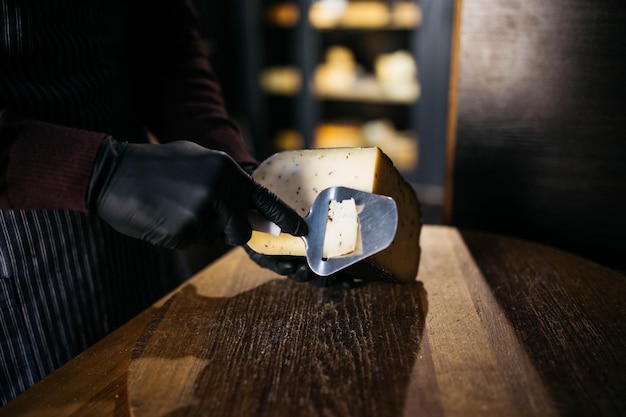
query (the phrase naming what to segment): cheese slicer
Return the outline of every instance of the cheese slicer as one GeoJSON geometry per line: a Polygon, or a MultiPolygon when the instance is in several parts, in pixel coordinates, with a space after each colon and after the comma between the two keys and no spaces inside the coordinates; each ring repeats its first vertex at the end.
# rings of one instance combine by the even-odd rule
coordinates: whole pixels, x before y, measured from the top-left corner
{"type": "MultiPolygon", "coordinates": [[[[304,219],[308,226],[309,233],[302,237],[305,243],[307,263],[313,272],[320,276],[328,276],[338,272],[362,260],[387,248],[392,242],[396,234],[398,223],[398,214],[396,202],[390,197],[339,186],[334,186],[324,190],[317,195],[307,215],[304,219]],[[344,255],[324,258],[323,254],[326,230],[329,217],[329,207],[332,201],[341,202],[352,198],[357,208],[358,226],[357,234],[358,238],[357,247],[354,251],[344,255]]],[[[278,226],[266,219],[255,216],[249,216],[251,226],[255,230],[276,235],[281,231],[278,226]]]]}

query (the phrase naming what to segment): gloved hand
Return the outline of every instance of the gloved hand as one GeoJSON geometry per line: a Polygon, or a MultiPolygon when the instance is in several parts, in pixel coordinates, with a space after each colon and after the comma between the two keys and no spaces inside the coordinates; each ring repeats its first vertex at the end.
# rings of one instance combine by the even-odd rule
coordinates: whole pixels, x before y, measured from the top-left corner
{"type": "MultiPolygon", "coordinates": [[[[264,255],[253,250],[245,244],[244,248],[251,259],[260,266],[264,268],[269,269],[277,273],[297,282],[306,282],[319,287],[328,287],[343,280],[335,276],[321,277],[314,273],[309,267],[305,257],[281,255],[264,255]]],[[[252,175],[257,166],[249,165],[242,168],[250,175],[252,175]]]]}
{"type": "MultiPolygon", "coordinates": [[[[244,247],[250,258],[261,267],[269,269],[294,281],[299,282],[306,282],[315,286],[322,287],[328,287],[339,284],[345,287],[349,287],[353,286],[354,280],[351,276],[344,274],[337,274],[330,276],[323,277],[316,274],[311,270],[307,263],[306,258],[297,256],[279,255],[265,255],[252,250],[249,246],[245,245],[244,247]]],[[[248,174],[252,175],[256,167],[251,165],[243,168],[248,174]]]]}
{"type": "Polygon", "coordinates": [[[320,287],[340,286],[348,288],[358,285],[357,278],[360,274],[353,274],[353,269],[349,268],[344,271],[328,276],[320,276],[314,273],[309,267],[307,263],[306,258],[302,257],[282,255],[264,255],[256,252],[247,246],[244,247],[250,258],[260,266],[266,268],[297,282],[306,282],[315,286],[320,287]]]}
{"type": "Polygon", "coordinates": [[[87,198],[87,206],[115,229],[124,234],[161,246],[172,248],[183,248],[193,243],[207,244],[219,236],[229,245],[241,245],[247,242],[252,234],[247,218],[249,210],[255,210],[278,225],[285,232],[295,235],[307,234],[307,224],[289,207],[268,190],[257,183],[248,175],[225,153],[204,148],[191,142],[181,141],[164,144],[131,144],[107,138],[100,149],[90,181],[87,198]]]}

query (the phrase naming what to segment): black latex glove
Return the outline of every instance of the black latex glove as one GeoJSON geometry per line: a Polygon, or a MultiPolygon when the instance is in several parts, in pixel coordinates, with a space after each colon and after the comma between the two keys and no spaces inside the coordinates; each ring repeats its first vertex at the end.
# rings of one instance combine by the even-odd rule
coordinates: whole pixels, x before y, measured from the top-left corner
{"type": "Polygon", "coordinates": [[[88,207],[119,232],[161,246],[172,248],[183,248],[194,243],[207,244],[220,236],[229,245],[241,245],[247,242],[252,234],[247,218],[247,213],[252,209],[257,211],[278,225],[284,232],[296,235],[307,234],[307,226],[297,213],[250,177],[225,153],[204,148],[191,142],[181,141],[164,144],[131,144],[107,138],[100,149],[90,182],[87,199],[88,207]]]}
{"type": "Polygon", "coordinates": [[[281,275],[286,276],[291,279],[298,282],[305,282],[317,277],[309,268],[305,258],[301,257],[281,255],[266,255],[256,252],[246,245],[245,249],[251,259],[260,266],[271,270],[281,275]]]}
{"type": "Polygon", "coordinates": [[[299,282],[306,282],[315,286],[319,287],[342,286],[347,288],[359,285],[361,281],[359,279],[360,273],[355,274],[353,269],[349,268],[347,270],[328,276],[323,277],[316,274],[310,269],[304,257],[281,255],[264,255],[256,252],[247,246],[244,247],[252,260],[256,262],[259,266],[269,269],[294,281],[299,282]]]}
{"type": "MultiPolygon", "coordinates": [[[[266,255],[256,252],[246,245],[245,249],[251,259],[260,266],[287,277],[297,282],[307,282],[316,286],[323,287],[328,287],[333,285],[337,281],[335,276],[322,277],[315,274],[309,267],[304,257],[281,255],[266,255]]],[[[251,176],[257,166],[255,165],[248,165],[241,167],[251,176]]]]}

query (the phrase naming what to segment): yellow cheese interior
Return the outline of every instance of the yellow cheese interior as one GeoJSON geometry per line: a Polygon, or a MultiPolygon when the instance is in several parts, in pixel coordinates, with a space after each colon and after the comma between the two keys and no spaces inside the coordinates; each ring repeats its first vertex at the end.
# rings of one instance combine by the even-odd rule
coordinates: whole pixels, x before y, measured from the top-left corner
{"type": "MultiPolygon", "coordinates": [[[[301,215],[306,216],[318,193],[331,186],[342,186],[392,197],[397,202],[399,218],[398,227],[395,239],[387,249],[368,258],[369,262],[402,281],[413,281],[416,277],[420,255],[419,240],[421,228],[421,212],[419,202],[413,189],[403,178],[386,155],[377,147],[369,148],[345,148],[300,150],[277,153],[261,163],[253,175],[257,181],[272,191],[301,215]]],[[[269,255],[285,255],[306,256],[303,239],[282,233],[278,237],[255,231],[248,244],[252,250],[269,255]]]]}
{"type": "Polygon", "coordinates": [[[354,254],[358,246],[359,232],[358,214],[355,200],[353,198],[341,201],[331,200],[329,204],[326,226],[322,251],[322,258],[333,258],[340,257],[345,255],[354,254]]]}

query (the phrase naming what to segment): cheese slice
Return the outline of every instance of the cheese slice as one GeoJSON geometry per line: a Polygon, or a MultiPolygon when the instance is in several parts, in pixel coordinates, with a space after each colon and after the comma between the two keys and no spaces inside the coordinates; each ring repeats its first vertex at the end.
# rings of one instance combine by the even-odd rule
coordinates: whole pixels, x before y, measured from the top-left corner
{"type": "MultiPolygon", "coordinates": [[[[298,150],[277,153],[262,162],[253,174],[254,179],[272,191],[301,215],[306,216],[318,193],[331,186],[341,186],[392,197],[396,202],[398,209],[398,228],[393,242],[388,248],[365,259],[372,265],[381,271],[381,276],[391,276],[398,280],[408,282],[416,279],[420,255],[419,241],[421,228],[421,208],[415,191],[404,179],[387,156],[377,146],[367,148],[341,148],[298,150]]],[[[283,233],[278,236],[254,231],[248,244],[251,249],[267,255],[287,255],[306,256],[304,241],[300,238],[283,233]]],[[[363,277],[375,279],[380,277],[363,277]]]]}
{"type": "Polygon", "coordinates": [[[359,226],[357,209],[354,198],[340,201],[335,200],[331,200],[329,204],[322,253],[322,258],[334,258],[352,254],[357,250],[359,239],[359,226]]]}

